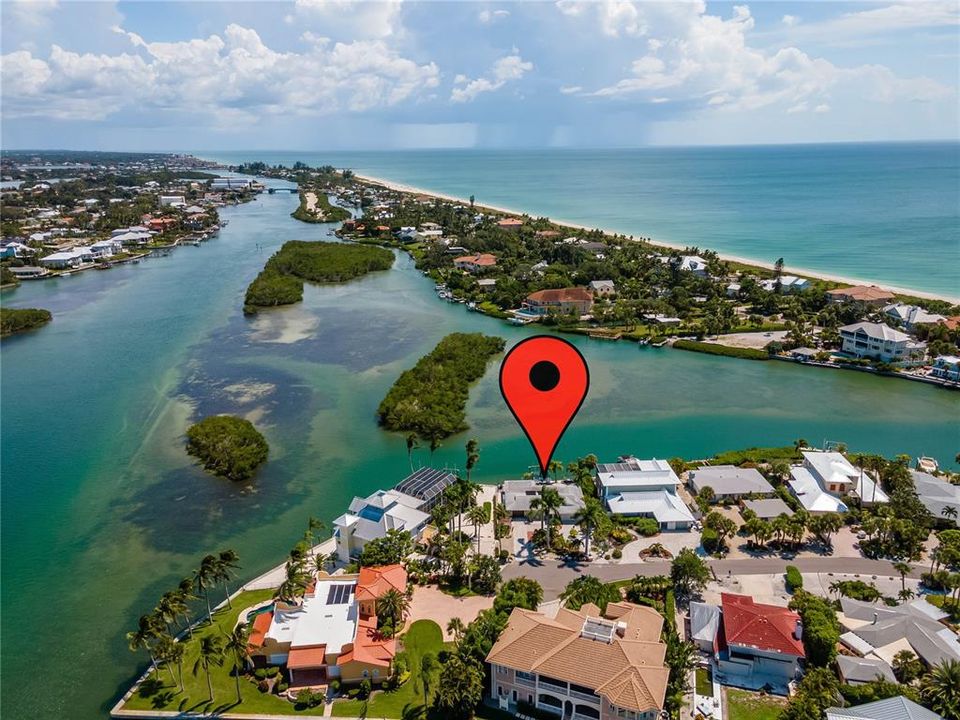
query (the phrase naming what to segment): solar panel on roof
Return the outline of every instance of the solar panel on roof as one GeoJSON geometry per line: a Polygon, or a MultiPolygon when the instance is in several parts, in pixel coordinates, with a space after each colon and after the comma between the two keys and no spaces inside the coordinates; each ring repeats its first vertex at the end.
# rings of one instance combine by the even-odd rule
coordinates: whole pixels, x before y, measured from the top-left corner
{"type": "Polygon", "coordinates": [[[421,468],[394,486],[397,491],[424,500],[430,500],[434,498],[455,481],[455,475],[445,470],[439,470],[432,468],[421,468]]]}

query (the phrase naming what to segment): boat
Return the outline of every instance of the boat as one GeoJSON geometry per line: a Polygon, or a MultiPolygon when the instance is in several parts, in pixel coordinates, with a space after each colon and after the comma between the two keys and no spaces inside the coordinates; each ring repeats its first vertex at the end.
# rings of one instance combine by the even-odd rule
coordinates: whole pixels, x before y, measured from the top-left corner
{"type": "Polygon", "coordinates": [[[467,309],[471,311],[475,311],[477,310],[477,306],[475,302],[471,302],[467,303],[467,309]]]}
{"type": "Polygon", "coordinates": [[[651,343],[652,348],[653,347],[660,348],[666,345],[667,344],[667,340],[663,340],[663,341],[656,343],[651,343]]]}
{"type": "Polygon", "coordinates": [[[639,347],[644,347],[648,346],[650,342],[649,338],[643,338],[637,342],[639,347]]]}
{"type": "Polygon", "coordinates": [[[933,473],[939,470],[938,462],[934,458],[926,456],[922,456],[917,459],[916,466],[917,470],[928,473],[933,473]]]}

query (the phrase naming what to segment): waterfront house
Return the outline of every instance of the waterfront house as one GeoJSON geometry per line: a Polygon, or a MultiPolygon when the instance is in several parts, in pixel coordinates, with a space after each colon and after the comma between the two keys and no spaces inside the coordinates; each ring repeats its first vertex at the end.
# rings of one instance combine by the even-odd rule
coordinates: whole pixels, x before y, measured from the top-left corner
{"type": "Polygon", "coordinates": [[[389,679],[396,650],[396,641],[379,633],[376,611],[377,600],[391,590],[406,592],[407,574],[401,565],[362,568],[359,574],[331,576],[321,573],[308,587],[301,602],[292,604],[278,601],[269,609],[254,616],[249,643],[250,656],[255,665],[286,665],[292,688],[322,686],[335,679],[345,683],[358,683],[366,679],[375,684],[389,679]]]}
{"type": "Polygon", "coordinates": [[[798,347],[789,351],[790,357],[799,362],[809,362],[814,360],[819,351],[815,349],[807,347],[798,347]]]}
{"type": "Polygon", "coordinates": [[[590,312],[593,304],[593,296],[588,290],[582,287],[571,287],[569,288],[541,290],[528,295],[521,308],[524,313],[541,316],[553,313],[562,314],[572,314],[580,316],[590,312]]]}
{"type": "Polygon", "coordinates": [[[902,303],[894,303],[883,308],[884,314],[908,330],[913,330],[917,325],[926,324],[937,324],[947,319],[944,316],[927,312],[924,308],[914,305],[910,305],[902,303]]]}
{"type": "MultiPolygon", "coordinates": [[[[785,294],[789,294],[802,292],[808,289],[811,285],[810,281],[805,278],[789,275],[784,275],[779,278],[780,291],[785,294]]],[[[765,290],[769,292],[776,291],[778,280],[775,278],[762,280],[759,284],[765,290]]]]}
{"type": "Polygon", "coordinates": [[[165,217],[161,218],[152,218],[146,221],[146,225],[148,229],[158,232],[163,232],[171,228],[176,227],[179,221],[177,219],[169,217],[165,217]]]}
{"type": "Polygon", "coordinates": [[[514,609],[506,626],[486,658],[491,667],[490,692],[503,710],[516,714],[518,703],[524,702],[541,710],[569,720],[612,720],[619,717],[635,720],[656,720],[663,710],[669,670],[664,664],[666,646],[659,640],[664,618],[652,608],[625,602],[610,602],[602,614],[595,604],[587,603],[577,611],[561,607],[553,617],[521,608],[514,609]]]}
{"type": "Polygon", "coordinates": [[[500,501],[506,511],[513,517],[525,517],[529,516],[534,501],[540,497],[544,487],[549,487],[557,491],[562,500],[562,504],[558,511],[561,521],[568,522],[572,520],[574,515],[584,507],[584,503],[582,491],[576,484],[568,483],[556,483],[546,484],[533,480],[509,480],[503,482],[500,487],[500,501]]]}
{"type": "Polygon", "coordinates": [[[647,323],[656,324],[665,327],[676,327],[682,324],[682,319],[662,314],[646,314],[642,316],[647,323]]]}
{"type": "Polygon", "coordinates": [[[488,253],[461,256],[454,259],[454,264],[456,268],[472,274],[486,270],[496,266],[497,260],[495,255],[488,253]]]}
{"type": "Polygon", "coordinates": [[[933,606],[923,597],[891,607],[884,604],[874,604],[842,596],[840,600],[842,613],[838,613],[838,620],[844,632],[840,637],[841,643],[861,657],[877,658],[891,665],[896,654],[903,650],[910,650],[928,666],[932,667],[949,660],[960,661],[960,642],[955,632],[941,622],[949,617],[946,613],[933,606]]]}
{"type": "Polygon", "coordinates": [[[706,277],[708,273],[706,260],[699,256],[682,256],[679,270],[690,272],[700,277],[706,277]]]}
{"type": "Polygon", "coordinates": [[[243,191],[249,189],[253,186],[253,180],[249,178],[223,177],[219,177],[211,180],[210,185],[211,190],[218,191],[226,190],[239,191],[243,191]]]}
{"type": "Polygon", "coordinates": [[[359,556],[368,541],[386,536],[388,530],[396,530],[409,533],[415,542],[419,540],[430,519],[430,515],[422,510],[426,502],[418,498],[393,490],[380,490],[365,498],[355,497],[349,505],[349,510],[334,520],[333,524],[338,558],[345,563],[359,556]]]}
{"type": "Polygon", "coordinates": [[[825,709],[826,720],[945,720],[942,716],[902,696],[897,696],[847,708],[832,707],[825,709]]]}
{"type": "Polygon", "coordinates": [[[790,490],[809,513],[816,514],[831,512],[847,512],[847,507],[840,498],[847,496],[858,499],[863,506],[889,503],[889,498],[872,476],[867,471],[856,468],[839,452],[824,452],[813,450],[802,451],[803,461],[801,466],[791,467],[790,490]]]}
{"type": "Polygon", "coordinates": [[[926,343],[916,342],[908,335],[885,324],[868,322],[864,321],[844,326],[839,329],[842,340],[842,351],[860,358],[866,358],[891,363],[916,359],[922,359],[926,351],[926,343]]]}
{"type": "Polygon", "coordinates": [[[185,199],[183,195],[159,195],[159,203],[161,207],[182,207],[186,205],[185,199]]]}
{"type": "Polygon", "coordinates": [[[876,286],[861,286],[844,287],[825,291],[829,303],[839,303],[857,302],[876,307],[882,307],[894,301],[894,295],[890,292],[876,286]]]}
{"type": "Polygon", "coordinates": [[[614,282],[611,280],[597,280],[589,282],[588,289],[593,293],[595,297],[607,297],[615,294],[616,290],[614,282]]]}
{"type": "Polygon", "coordinates": [[[101,259],[110,257],[122,251],[122,242],[116,238],[110,238],[110,239],[98,241],[93,243],[88,247],[90,251],[96,259],[101,259]]]}
{"type": "Polygon", "coordinates": [[[935,519],[952,523],[956,526],[960,517],[960,485],[956,485],[941,477],[917,470],[911,470],[914,487],[917,497],[935,519]],[[944,515],[944,510],[951,506],[957,514],[952,516],[944,515]]]}
{"type": "Polygon", "coordinates": [[[495,287],[497,282],[495,278],[482,278],[477,281],[478,287],[484,292],[488,293],[492,291],[495,287]]]}
{"type": "Polygon", "coordinates": [[[37,250],[25,244],[18,241],[11,241],[4,244],[2,250],[2,257],[7,258],[17,258],[35,255],[37,250]]]}
{"type": "Polygon", "coordinates": [[[394,490],[400,494],[415,498],[420,501],[419,509],[426,512],[433,508],[441,499],[445,490],[456,482],[456,475],[445,469],[441,470],[428,467],[423,467],[414,472],[395,485],[394,490]]]}
{"type": "Polygon", "coordinates": [[[40,259],[40,262],[44,267],[62,270],[79,267],[84,261],[85,256],[90,256],[89,251],[77,249],[53,253],[40,259]]]}
{"type": "Polygon", "coordinates": [[[802,624],[799,615],[785,607],[755,603],[752,597],[726,593],[721,593],[721,619],[719,624],[715,659],[726,684],[756,689],[769,685],[779,694],[785,694],[788,686],[799,674],[799,663],[805,656],[802,640],[802,624]]]}
{"type": "Polygon", "coordinates": [[[945,355],[936,358],[930,371],[930,376],[936,378],[956,382],[960,381],[960,357],[951,355],[945,355]]]}
{"type": "Polygon", "coordinates": [[[35,279],[43,277],[50,274],[46,268],[34,266],[11,266],[9,269],[17,279],[35,279]]]}
{"type": "Polygon", "coordinates": [[[628,456],[615,463],[604,463],[596,465],[595,480],[600,498],[611,512],[622,515],[654,518],[663,530],[688,529],[695,519],[677,492],[679,479],[667,461],[661,459],[641,460],[628,456]]]}
{"type": "Polygon", "coordinates": [[[768,496],[774,494],[774,489],[760,473],[754,468],[742,468],[731,465],[720,465],[716,466],[704,466],[689,472],[688,484],[694,494],[698,494],[704,487],[711,487],[716,501],[731,500],[738,500],[745,496],[753,495],[768,496]]]}
{"type": "Polygon", "coordinates": [[[505,218],[497,221],[497,226],[502,229],[512,232],[519,232],[519,229],[523,226],[523,221],[517,218],[505,218]]]}

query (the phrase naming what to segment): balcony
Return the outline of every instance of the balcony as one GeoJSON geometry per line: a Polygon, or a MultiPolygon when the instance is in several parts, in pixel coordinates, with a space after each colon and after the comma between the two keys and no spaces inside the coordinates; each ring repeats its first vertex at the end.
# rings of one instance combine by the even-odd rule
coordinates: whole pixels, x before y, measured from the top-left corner
{"type": "Polygon", "coordinates": [[[520,672],[516,672],[515,679],[516,684],[521,685],[532,688],[536,686],[536,682],[535,677],[526,677],[522,676],[520,672]]]}
{"type": "Polygon", "coordinates": [[[539,681],[541,687],[565,694],[568,694],[568,686],[566,682],[561,682],[545,676],[540,676],[539,681]]]}
{"type": "Polygon", "coordinates": [[[600,702],[600,698],[594,693],[588,693],[572,689],[569,692],[569,696],[575,699],[584,700],[592,702],[597,704],[600,702]]]}

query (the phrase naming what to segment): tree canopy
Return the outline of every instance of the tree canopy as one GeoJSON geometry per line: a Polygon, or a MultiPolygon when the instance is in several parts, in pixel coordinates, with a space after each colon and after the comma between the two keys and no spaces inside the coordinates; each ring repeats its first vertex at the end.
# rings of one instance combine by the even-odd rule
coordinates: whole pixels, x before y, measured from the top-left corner
{"type": "Polygon", "coordinates": [[[217,475],[238,481],[250,479],[260,465],[267,460],[269,448],[266,440],[248,420],[226,415],[209,416],[187,429],[187,452],[200,460],[205,469],[217,475]]]}

